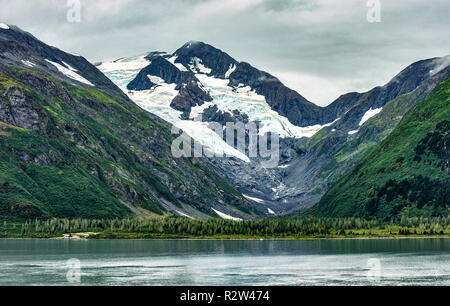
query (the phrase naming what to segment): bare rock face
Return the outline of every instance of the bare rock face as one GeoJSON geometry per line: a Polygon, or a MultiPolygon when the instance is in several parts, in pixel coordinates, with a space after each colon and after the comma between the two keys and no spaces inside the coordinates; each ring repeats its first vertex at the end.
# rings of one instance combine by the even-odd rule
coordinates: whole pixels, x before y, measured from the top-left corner
{"type": "Polygon", "coordinates": [[[7,89],[1,98],[0,103],[0,121],[2,121],[15,126],[34,131],[39,133],[41,130],[41,119],[37,109],[33,109],[33,108],[27,100],[24,93],[17,87],[11,87],[7,89]]]}
{"type": "Polygon", "coordinates": [[[179,94],[172,100],[171,107],[175,109],[183,112],[183,119],[189,119],[189,115],[192,107],[194,107],[198,105],[202,105],[206,102],[213,101],[209,94],[200,88],[197,81],[191,80],[186,84],[180,85],[179,94]]]}
{"type": "Polygon", "coordinates": [[[173,54],[177,56],[175,63],[180,63],[187,67],[191,64],[194,57],[200,59],[205,66],[211,69],[211,73],[209,75],[219,78],[225,78],[227,73],[231,67],[236,65],[239,63],[230,56],[224,52],[210,45],[206,44],[202,42],[194,41],[190,41],[177,50],[177,51],[173,54]]]}
{"type": "Polygon", "coordinates": [[[195,76],[192,72],[185,71],[181,71],[164,57],[155,55],[152,57],[153,61],[148,66],[141,70],[134,80],[129,83],[127,87],[128,90],[136,90],[141,91],[150,89],[156,85],[149,80],[148,75],[156,76],[160,78],[169,84],[180,84],[187,83],[192,80],[197,80],[195,76]]]}

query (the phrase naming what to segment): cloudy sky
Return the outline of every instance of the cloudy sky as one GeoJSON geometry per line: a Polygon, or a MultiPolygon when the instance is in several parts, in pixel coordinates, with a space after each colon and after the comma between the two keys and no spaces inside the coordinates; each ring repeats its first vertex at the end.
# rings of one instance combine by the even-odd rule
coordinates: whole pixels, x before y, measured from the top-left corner
{"type": "Polygon", "coordinates": [[[387,82],[400,70],[417,60],[450,54],[449,32],[450,28],[450,0],[381,0],[381,22],[369,23],[367,17],[369,9],[367,0],[110,0],[81,0],[81,22],[69,22],[67,16],[70,3],[78,0],[0,0],[0,22],[17,25],[49,44],[84,56],[93,62],[135,55],[156,50],[173,52],[188,40],[200,40],[216,46],[241,61],[246,61],[260,69],[268,71],[313,102],[320,105],[327,105],[340,95],[352,91],[364,91],[387,82]]]}

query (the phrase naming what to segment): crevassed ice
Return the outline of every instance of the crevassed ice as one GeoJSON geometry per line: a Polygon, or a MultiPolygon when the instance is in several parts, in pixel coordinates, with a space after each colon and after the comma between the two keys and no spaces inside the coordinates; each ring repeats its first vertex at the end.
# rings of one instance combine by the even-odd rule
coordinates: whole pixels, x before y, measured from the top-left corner
{"type": "Polygon", "coordinates": [[[97,68],[105,74],[109,78],[121,89],[125,92],[127,92],[127,86],[137,75],[142,69],[148,66],[151,62],[145,58],[148,54],[143,54],[130,58],[125,58],[121,59],[111,62],[106,62],[101,64],[97,68]]]}
{"type": "Polygon", "coordinates": [[[281,138],[292,137],[294,138],[311,137],[323,128],[332,125],[333,123],[325,125],[318,125],[307,127],[298,127],[294,125],[285,117],[272,110],[266,101],[265,96],[259,95],[248,86],[243,86],[236,88],[228,87],[228,80],[215,78],[202,74],[196,74],[196,76],[213,98],[213,102],[193,109],[194,114],[191,113],[191,118],[195,118],[199,114],[201,110],[206,108],[214,104],[222,111],[231,113],[235,110],[247,115],[250,121],[258,121],[262,123],[262,128],[260,128],[260,134],[264,134],[268,132],[278,133],[281,138]]]}
{"type": "MultiPolygon", "coordinates": [[[[104,63],[97,67],[127,94],[139,106],[145,110],[156,115],[177,127],[214,153],[221,155],[233,156],[247,162],[251,161],[246,155],[228,144],[212,130],[208,127],[208,123],[181,119],[182,113],[170,107],[171,102],[178,94],[175,84],[167,84],[161,79],[153,76],[149,76],[153,83],[159,85],[150,90],[142,91],[128,91],[126,86],[134,79],[141,69],[147,66],[151,62],[145,59],[146,54],[132,58],[123,59],[110,63],[104,63]]],[[[219,110],[232,113],[233,109],[247,115],[251,121],[261,121],[260,133],[277,132],[282,138],[289,137],[299,138],[304,137],[311,137],[323,128],[332,124],[303,127],[298,127],[290,123],[288,119],[273,111],[266,101],[264,96],[258,95],[247,86],[242,86],[234,88],[228,86],[228,80],[219,79],[198,73],[196,77],[201,81],[199,85],[213,97],[213,101],[192,108],[189,119],[194,119],[201,115],[205,109],[216,104],[219,110]]],[[[195,72],[198,68],[206,73],[210,70],[203,66],[200,59],[191,66],[195,72]]],[[[173,56],[172,61],[177,60],[173,56]]]]}
{"type": "Polygon", "coordinates": [[[251,161],[246,155],[229,145],[217,134],[212,130],[207,127],[207,123],[181,119],[182,112],[176,110],[170,107],[172,100],[178,95],[178,91],[175,90],[176,84],[167,84],[159,78],[152,76],[148,76],[158,85],[150,90],[142,91],[128,91],[126,87],[137,75],[141,70],[151,63],[146,59],[144,54],[133,58],[123,59],[110,63],[103,63],[98,68],[120,88],[141,108],[163,119],[183,131],[202,145],[206,147],[215,154],[222,155],[232,156],[247,162],[251,161]]]}
{"type": "Polygon", "coordinates": [[[90,82],[83,77],[76,73],[77,70],[69,66],[67,66],[71,68],[69,69],[55,62],[50,61],[50,60],[47,59],[45,60],[55,66],[58,70],[59,71],[69,78],[70,78],[77,81],[91,86],[96,86],[90,82]]]}
{"type": "Polygon", "coordinates": [[[129,97],[139,106],[143,109],[158,116],[163,119],[172,124],[176,127],[181,130],[214,153],[220,155],[224,155],[236,157],[246,162],[250,161],[248,157],[245,154],[230,146],[216,133],[212,130],[208,128],[208,123],[198,121],[182,120],[181,118],[182,112],[173,109],[170,105],[173,99],[178,95],[178,91],[175,90],[176,84],[165,84],[165,83],[154,87],[150,90],[142,91],[132,91],[128,92],[129,97]]]}
{"type": "Polygon", "coordinates": [[[359,122],[359,126],[361,126],[370,119],[380,113],[383,109],[383,108],[374,109],[370,108],[364,115],[362,118],[360,124],[359,122]]]}
{"type": "Polygon", "coordinates": [[[219,211],[213,208],[211,209],[223,219],[235,221],[243,221],[243,219],[233,217],[219,211]]]}

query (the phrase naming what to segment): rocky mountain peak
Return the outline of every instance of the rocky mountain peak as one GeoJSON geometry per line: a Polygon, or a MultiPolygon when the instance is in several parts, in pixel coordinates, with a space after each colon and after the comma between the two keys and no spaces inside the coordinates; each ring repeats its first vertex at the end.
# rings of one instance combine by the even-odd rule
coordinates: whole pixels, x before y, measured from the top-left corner
{"type": "Polygon", "coordinates": [[[207,74],[219,78],[225,78],[232,67],[238,64],[236,60],[223,51],[203,42],[195,41],[190,41],[177,50],[173,55],[177,57],[174,63],[180,63],[187,67],[190,67],[197,72],[207,74]]]}

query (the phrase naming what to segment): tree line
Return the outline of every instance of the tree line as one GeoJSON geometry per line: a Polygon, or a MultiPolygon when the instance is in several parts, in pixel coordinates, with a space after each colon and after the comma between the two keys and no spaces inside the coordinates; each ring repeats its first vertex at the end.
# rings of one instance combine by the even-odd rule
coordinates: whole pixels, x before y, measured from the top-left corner
{"type": "Polygon", "coordinates": [[[103,220],[91,219],[65,219],[31,220],[21,223],[13,223],[3,222],[2,232],[15,232],[24,235],[38,233],[49,235],[86,232],[117,233],[133,233],[163,235],[198,236],[214,236],[218,235],[231,236],[235,235],[250,236],[269,236],[273,237],[294,236],[322,236],[351,234],[355,231],[365,230],[368,234],[375,229],[388,231],[393,230],[392,234],[443,234],[450,231],[450,217],[443,217],[427,218],[423,217],[411,218],[404,217],[393,219],[389,221],[373,220],[367,220],[359,218],[322,218],[302,217],[298,218],[290,217],[238,222],[219,219],[195,220],[187,218],[175,217],[168,218],[156,218],[152,219],[136,218],[103,220]]]}

